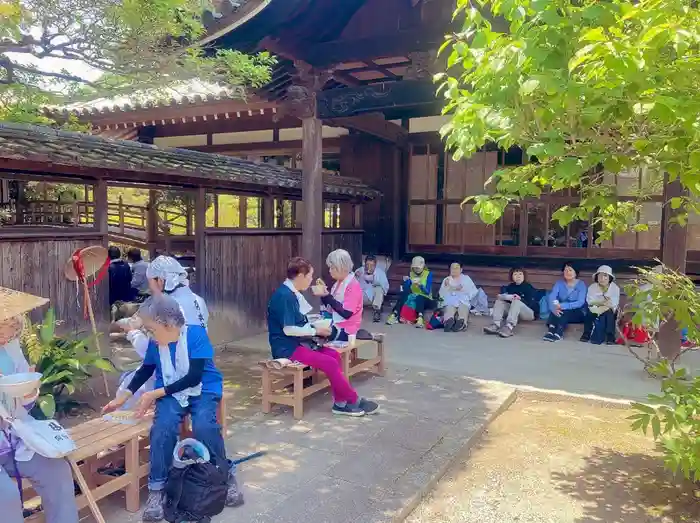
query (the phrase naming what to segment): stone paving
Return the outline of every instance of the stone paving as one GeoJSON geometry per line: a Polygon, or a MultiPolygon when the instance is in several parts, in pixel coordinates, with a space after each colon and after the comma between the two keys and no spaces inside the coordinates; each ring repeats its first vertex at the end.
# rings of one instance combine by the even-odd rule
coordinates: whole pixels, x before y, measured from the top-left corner
{"type": "MultiPolygon", "coordinates": [[[[258,414],[230,426],[227,444],[230,456],[243,455],[260,450],[268,451],[265,456],[241,465],[239,473],[245,485],[246,505],[236,509],[227,509],[214,523],[284,523],[288,522],[329,523],[382,523],[402,520],[442,475],[458,452],[477,438],[492,419],[515,398],[513,387],[456,376],[446,376],[430,371],[403,368],[390,371],[387,377],[358,377],[354,382],[361,395],[379,400],[383,411],[375,416],[357,419],[335,417],[330,412],[331,399],[328,394],[320,393],[307,400],[304,420],[294,420],[289,409],[280,406],[269,415],[258,414]]],[[[102,505],[108,523],[126,523],[140,520],[139,515],[125,513],[119,495],[102,505]]]]}

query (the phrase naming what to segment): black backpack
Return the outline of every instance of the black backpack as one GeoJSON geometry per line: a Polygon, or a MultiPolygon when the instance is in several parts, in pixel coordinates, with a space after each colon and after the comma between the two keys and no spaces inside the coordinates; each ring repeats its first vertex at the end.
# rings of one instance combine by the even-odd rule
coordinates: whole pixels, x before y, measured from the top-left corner
{"type": "Polygon", "coordinates": [[[229,471],[228,463],[224,460],[213,460],[206,463],[197,463],[189,465],[184,468],[171,467],[165,488],[166,498],[164,509],[165,519],[171,523],[196,522],[208,522],[210,518],[219,514],[224,510],[227,495],[229,471]]]}

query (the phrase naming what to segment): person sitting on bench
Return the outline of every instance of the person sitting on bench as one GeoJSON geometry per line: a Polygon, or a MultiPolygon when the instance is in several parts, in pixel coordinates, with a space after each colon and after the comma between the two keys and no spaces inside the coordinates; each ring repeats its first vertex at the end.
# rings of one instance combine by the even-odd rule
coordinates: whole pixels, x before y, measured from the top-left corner
{"type": "Polygon", "coordinates": [[[401,311],[404,305],[408,302],[412,302],[417,315],[415,326],[422,329],[425,325],[423,314],[426,309],[434,307],[434,302],[432,298],[432,281],[433,277],[432,273],[426,266],[424,258],[420,256],[415,256],[412,261],[409,276],[404,276],[400,295],[393,312],[388,319],[386,323],[392,325],[398,323],[401,317],[401,311]]]}
{"type": "Polygon", "coordinates": [[[478,290],[470,277],[463,273],[461,264],[457,262],[451,264],[450,269],[450,275],[444,279],[439,292],[444,304],[444,328],[445,332],[457,332],[466,330],[468,323],[469,313],[471,306],[471,301],[476,297],[478,290]]]}
{"type": "MultiPolygon", "coordinates": [[[[222,434],[222,428],[217,421],[217,409],[223,393],[223,377],[213,362],[214,350],[204,327],[199,325],[187,325],[179,303],[171,297],[163,295],[155,297],[143,304],[138,314],[145,328],[150,334],[149,346],[142,366],[137,370],[125,392],[120,392],[117,397],[104,407],[103,413],[111,412],[119,408],[155,373],[155,389],[142,395],[136,407],[136,415],[142,418],[155,402],[155,415],[150,434],[150,470],[148,483],[149,495],[143,515],[143,521],[159,521],[164,518],[165,486],[184,415],[190,413],[192,421],[193,437],[203,443],[211,453],[222,460],[226,459],[226,451],[222,434]]],[[[243,502],[243,496],[231,467],[226,506],[240,506],[243,502]]]]}
{"type": "MultiPolygon", "coordinates": [[[[79,519],[76,503],[72,473],[68,462],[63,459],[52,459],[39,455],[28,448],[0,418],[0,507],[3,513],[3,523],[23,523],[24,517],[20,492],[21,487],[10,478],[28,478],[41,499],[46,523],[78,523],[79,519]]],[[[23,320],[21,316],[6,317],[5,312],[10,311],[21,314],[35,308],[25,297],[30,295],[10,292],[0,292],[0,343],[0,375],[8,375],[32,371],[21,349],[19,339],[23,326],[23,320]]],[[[35,397],[25,398],[24,408],[30,410],[39,393],[37,389],[35,397]]]]}
{"type": "Polygon", "coordinates": [[[568,325],[574,323],[583,323],[587,313],[586,300],[587,288],[584,282],[578,278],[578,272],[572,263],[567,262],[563,265],[562,272],[563,278],[555,283],[548,297],[548,305],[551,312],[547,321],[548,331],[543,337],[544,341],[555,342],[560,341],[563,337],[564,332],[568,325]]]}
{"type": "Polygon", "coordinates": [[[320,324],[312,325],[306,316],[313,310],[301,293],[309,288],[313,280],[314,270],[309,261],[296,256],[290,260],[287,267],[287,279],[272,295],[268,304],[267,321],[272,358],[292,360],[322,371],[329,380],[334,402],[332,409],[334,414],[356,417],[377,413],[380,409],[376,403],[360,397],[349,382],[342,369],[340,355],[336,350],[322,345],[323,340],[333,337],[333,329],[320,324]]]}
{"type": "Polygon", "coordinates": [[[373,322],[377,323],[381,321],[381,312],[384,300],[389,290],[389,283],[385,271],[377,266],[377,258],[373,255],[368,255],[365,260],[364,266],[355,271],[355,275],[359,281],[363,291],[364,305],[371,305],[373,310],[373,322]]]}
{"type": "Polygon", "coordinates": [[[329,254],[326,261],[331,277],[336,281],[329,292],[325,285],[315,285],[312,289],[315,295],[321,298],[321,301],[332,320],[332,325],[335,329],[334,334],[330,339],[334,341],[348,342],[355,338],[362,322],[363,302],[363,293],[360,284],[354,275],[352,258],[346,250],[338,249],[329,254]]]}
{"type": "Polygon", "coordinates": [[[535,321],[535,312],[538,308],[537,291],[528,281],[525,270],[520,267],[512,267],[509,272],[509,284],[501,288],[501,293],[497,296],[492,313],[493,321],[492,325],[484,328],[485,333],[491,335],[498,335],[504,339],[513,336],[514,330],[519,321],[535,321]],[[501,326],[505,315],[507,324],[501,326]]]}
{"type": "Polygon", "coordinates": [[[620,287],[614,282],[615,278],[611,267],[603,264],[596,272],[593,277],[594,281],[588,288],[587,295],[588,312],[584,322],[584,331],[580,339],[581,342],[590,342],[598,345],[605,343],[613,346],[616,342],[616,331],[617,313],[620,301],[620,287]]]}

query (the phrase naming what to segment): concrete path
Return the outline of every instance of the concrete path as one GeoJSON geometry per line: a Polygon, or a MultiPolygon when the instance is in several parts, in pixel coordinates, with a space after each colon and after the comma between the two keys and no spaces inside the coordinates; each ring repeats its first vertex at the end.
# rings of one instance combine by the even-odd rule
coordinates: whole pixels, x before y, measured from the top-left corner
{"type": "MultiPolygon", "coordinates": [[[[383,411],[375,416],[357,419],[335,417],[330,412],[331,400],[327,393],[309,398],[303,421],[294,420],[289,409],[280,407],[267,416],[260,414],[230,426],[227,444],[230,456],[243,455],[259,450],[266,450],[268,455],[242,465],[239,473],[245,485],[246,505],[236,509],[228,509],[215,519],[214,523],[380,523],[397,521],[406,516],[444,473],[458,452],[474,441],[493,418],[514,399],[514,388],[456,376],[447,377],[431,371],[393,369],[388,377],[358,377],[354,382],[362,396],[378,399],[383,411]]],[[[126,513],[119,495],[102,504],[108,523],[123,523],[139,521],[139,515],[126,513]]]]}
{"type": "MultiPolygon", "coordinates": [[[[516,386],[625,399],[645,400],[648,394],[659,392],[659,381],[648,377],[641,365],[623,346],[593,345],[579,342],[582,325],[572,325],[564,340],[555,344],[543,342],[544,324],[540,322],[519,325],[514,338],[506,339],[484,335],[482,329],[490,322],[484,317],[472,317],[467,332],[455,333],[421,330],[408,325],[385,326],[365,321],[364,328],[386,333],[389,366],[426,368],[436,372],[496,381],[516,386]]],[[[267,334],[235,342],[237,346],[268,353],[267,334]]],[[[684,354],[680,364],[696,372],[700,370],[700,352],[684,354]]]]}

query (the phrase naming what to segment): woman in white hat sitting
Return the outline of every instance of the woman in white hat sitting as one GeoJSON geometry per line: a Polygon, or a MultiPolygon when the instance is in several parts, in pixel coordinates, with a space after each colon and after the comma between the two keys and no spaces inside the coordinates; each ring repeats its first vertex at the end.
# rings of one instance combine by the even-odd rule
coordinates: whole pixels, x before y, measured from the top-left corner
{"type": "MultiPolygon", "coordinates": [[[[41,498],[46,523],[78,523],[79,519],[75,499],[73,478],[68,462],[63,459],[52,459],[39,455],[25,445],[0,417],[0,505],[3,515],[3,523],[23,523],[24,519],[22,503],[18,484],[10,478],[28,478],[41,498]]],[[[0,287],[0,375],[7,375],[32,371],[24,356],[18,340],[23,327],[23,315],[33,309],[47,303],[48,300],[0,287]]],[[[38,390],[30,397],[25,397],[23,402],[26,409],[30,411],[38,394],[38,390]]]]}
{"type": "Polygon", "coordinates": [[[620,300],[620,288],[615,282],[615,277],[610,266],[604,265],[599,267],[593,277],[594,282],[589,286],[586,299],[589,311],[584,320],[584,331],[580,341],[596,344],[606,343],[611,345],[616,343],[616,332],[615,327],[620,300]]]}

